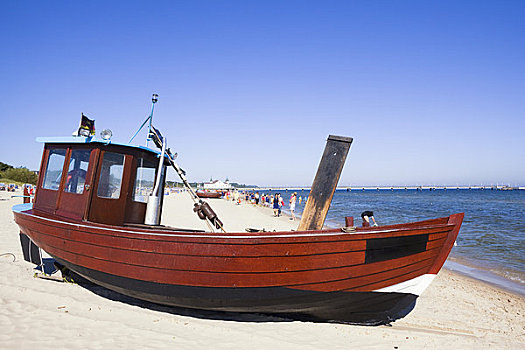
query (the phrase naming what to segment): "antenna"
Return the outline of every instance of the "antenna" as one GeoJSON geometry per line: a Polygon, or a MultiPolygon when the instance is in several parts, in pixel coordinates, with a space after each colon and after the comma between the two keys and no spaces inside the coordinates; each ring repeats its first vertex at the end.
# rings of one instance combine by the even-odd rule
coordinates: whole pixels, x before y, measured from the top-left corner
{"type": "Polygon", "coordinates": [[[146,141],[146,147],[148,147],[148,144],[150,140],[150,135],[151,131],[153,114],[154,110],[154,106],[158,101],[158,94],[154,93],[152,96],[152,106],[150,114],[142,124],[137,131],[130,140],[129,142],[130,144],[133,140],[146,124],[149,120],[149,124],[148,131],[146,141]]]}

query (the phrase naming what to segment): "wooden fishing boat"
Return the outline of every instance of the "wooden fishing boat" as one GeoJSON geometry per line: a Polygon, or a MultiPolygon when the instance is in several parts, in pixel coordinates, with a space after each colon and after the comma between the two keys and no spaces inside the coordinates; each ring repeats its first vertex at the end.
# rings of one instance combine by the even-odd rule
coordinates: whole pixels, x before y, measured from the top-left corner
{"type": "Polygon", "coordinates": [[[162,202],[165,166],[174,165],[173,158],[163,144],[162,152],[143,147],[97,140],[89,137],[42,139],[45,144],[34,203],[13,206],[15,221],[19,225],[22,245],[26,260],[38,261],[37,248],[45,251],[61,265],[94,283],[129,296],[161,304],[187,308],[246,313],[262,313],[307,320],[373,324],[388,323],[405,315],[414,307],[416,299],[441,269],[455,241],[463,219],[463,214],[411,223],[376,227],[349,227],[338,229],[302,229],[286,232],[215,232],[222,224],[203,200],[195,203],[195,212],[211,223],[209,231],[171,228],[150,220],[150,203],[162,202]],[[151,193],[151,183],[157,185],[158,201],[144,197],[151,193]]]}
{"type": "Polygon", "coordinates": [[[221,192],[213,191],[196,191],[197,196],[200,198],[220,198],[222,197],[222,193],[221,192]]]}

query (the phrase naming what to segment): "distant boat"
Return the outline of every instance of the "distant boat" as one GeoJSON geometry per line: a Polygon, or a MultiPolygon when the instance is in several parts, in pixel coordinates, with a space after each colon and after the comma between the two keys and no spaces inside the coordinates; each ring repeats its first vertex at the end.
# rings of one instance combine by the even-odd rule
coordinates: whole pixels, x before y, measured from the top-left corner
{"type": "Polygon", "coordinates": [[[34,203],[13,206],[14,217],[21,230],[20,237],[26,260],[34,261],[36,246],[48,253],[57,263],[94,283],[129,296],[161,304],[196,309],[248,313],[261,313],[315,321],[329,321],[365,324],[385,324],[404,316],[413,309],[416,299],[431,282],[442,267],[457,237],[463,218],[463,213],[425,221],[376,227],[350,227],[333,229],[269,232],[214,232],[223,225],[205,201],[196,201],[194,210],[211,225],[209,231],[167,227],[151,221],[151,208],[158,210],[164,195],[157,185],[165,183],[166,166],[171,165],[178,171],[191,194],[192,190],[164,144],[160,153],[149,148],[83,137],[43,139],[45,145],[34,203]],[[151,187],[141,188],[141,183],[156,185],[147,202],[142,195],[151,187]]]}
{"type": "Polygon", "coordinates": [[[222,197],[222,193],[217,191],[196,191],[197,196],[200,198],[220,198],[222,197]]]}

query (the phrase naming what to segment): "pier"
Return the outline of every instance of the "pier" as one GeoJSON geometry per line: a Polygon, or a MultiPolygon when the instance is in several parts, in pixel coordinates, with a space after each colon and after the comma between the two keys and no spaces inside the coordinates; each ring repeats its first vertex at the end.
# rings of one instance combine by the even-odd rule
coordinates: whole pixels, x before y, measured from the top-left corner
{"type": "MultiPolygon", "coordinates": [[[[454,186],[444,185],[440,186],[426,185],[413,185],[411,186],[340,186],[335,189],[338,191],[393,191],[406,191],[410,190],[423,191],[448,190],[525,190],[525,187],[514,187],[498,185],[494,185],[486,186],[482,185],[466,186],[454,186]]],[[[263,186],[261,187],[257,187],[243,188],[243,190],[252,191],[310,191],[310,186],[263,186]]]]}

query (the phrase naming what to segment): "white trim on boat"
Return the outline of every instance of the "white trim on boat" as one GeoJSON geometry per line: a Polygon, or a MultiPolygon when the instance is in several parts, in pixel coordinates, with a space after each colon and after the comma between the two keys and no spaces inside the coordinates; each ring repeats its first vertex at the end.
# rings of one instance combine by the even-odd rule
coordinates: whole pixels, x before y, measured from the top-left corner
{"type": "Polygon", "coordinates": [[[425,274],[420,276],[419,276],[410,280],[386,287],[381,289],[375,290],[375,292],[393,292],[414,294],[415,295],[420,296],[425,289],[429,286],[436,276],[435,274],[425,274]]]}

